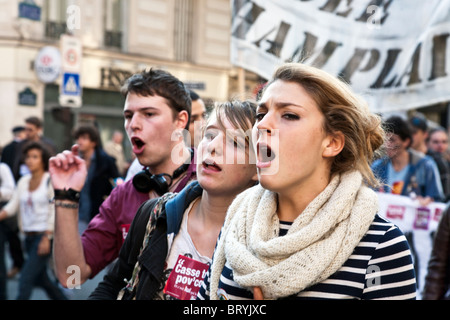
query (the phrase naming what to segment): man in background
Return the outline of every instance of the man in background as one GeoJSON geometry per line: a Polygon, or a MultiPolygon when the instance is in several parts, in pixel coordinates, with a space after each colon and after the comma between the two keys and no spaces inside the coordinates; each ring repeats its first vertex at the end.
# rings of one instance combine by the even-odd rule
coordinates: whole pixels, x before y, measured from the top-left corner
{"type": "Polygon", "coordinates": [[[197,147],[202,137],[202,127],[203,127],[206,115],[206,109],[205,104],[198,94],[192,90],[189,90],[190,95],[192,102],[192,113],[190,118],[189,129],[190,136],[191,140],[191,147],[197,147]]]}
{"type": "MultiPolygon", "coordinates": [[[[11,171],[13,171],[14,163],[16,158],[19,153],[17,151],[19,147],[20,142],[26,138],[25,126],[16,126],[12,129],[13,139],[11,142],[4,146],[1,155],[1,161],[6,164],[10,167],[11,171]]],[[[14,175],[15,182],[17,182],[19,177],[18,173],[17,175],[12,174],[14,175]]]]}
{"type": "Polygon", "coordinates": [[[447,132],[443,127],[439,127],[429,130],[428,135],[427,142],[428,152],[434,154],[433,158],[436,161],[440,175],[442,186],[443,184],[444,193],[446,197],[444,202],[450,201],[450,163],[448,157],[448,148],[449,140],[447,132]]]}
{"type": "Polygon", "coordinates": [[[122,144],[124,139],[123,133],[119,130],[114,130],[111,139],[105,143],[104,148],[105,152],[114,158],[116,162],[116,166],[119,172],[119,177],[124,177],[125,173],[129,166],[128,162],[126,161],[124,152],[122,144]]]}
{"type": "Polygon", "coordinates": [[[42,120],[35,116],[32,116],[25,119],[25,124],[24,128],[25,132],[25,139],[21,140],[17,146],[12,169],[13,174],[16,180],[17,180],[22,176],[30,172],[29,171],[24,162],[23,155],[22,151],[27,142],[32,141],[41,142],[46,148],[52,156],[57,153],[56,146],[52,140],[48,138],[43,135],[43,124],[42,120]]]}
{"type": "Polygon", "coordinates": [[[372,169],[376,177],[385,183],[382,192],[397,194],[417,198],[422,205],[426,205],[433,201],[443,201],[444,196],[438,170],[435,162],[428,156],[411,148],[412,140],[412,136],[411,129],[407,121],[397,116],[392,116],[385,121],[384,124],[388,137],[386,144],[386,156],[376,160],[372,165],[372,169]]]}
{"type": "Polygon", "coordinates": [[[408,120],[411,128],[413,141],[411,147],[415,150],[420,152],[432,158],[436,164],[438,169],[443,190],[446,199],[450,198],[450,167],[448,161],[445,157],[445,152],[440,152],[448,148],[448,137],[447,139],[445,129],[441,134],[439,129],[433,129],[429,130],[428,124],[426,119],[418,116],[414,116],[408,120]],[[434,137],[430,145],[430,135],[431,131],[434,137]]]}
{"type": "Polygon", "coordinates": [[[80,234],[86,229],[89,222],[98,212],[99,208],[102,203],[109,195],[113,188],[113,180],[119,176],[114,157],[109,156],[102,148],[100,137],[98,130],[92,125],[81,125],[74,131],[74,137],[79,147],[80,156],[85,160],[87,169],[87,175],[85,183],[80,194],[79,219],[79,230],[80,234]]]}

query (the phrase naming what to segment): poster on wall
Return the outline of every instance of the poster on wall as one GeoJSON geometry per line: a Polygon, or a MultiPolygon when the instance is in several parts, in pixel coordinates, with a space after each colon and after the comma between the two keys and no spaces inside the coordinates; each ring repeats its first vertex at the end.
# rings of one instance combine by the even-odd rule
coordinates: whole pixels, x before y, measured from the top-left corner
{"type": "Polygon", "coordinates": [[[278,65],[290,61],[313,65],[340,77],[352,86],[354,90],[365,98],[372,111],[381,113],[406,110],[450,100],[450,0],[368,0],[354,1],[331,0],[231,0],[232,8],[231,47],[231,63],[255,73],[268,80],[278,65]]]}

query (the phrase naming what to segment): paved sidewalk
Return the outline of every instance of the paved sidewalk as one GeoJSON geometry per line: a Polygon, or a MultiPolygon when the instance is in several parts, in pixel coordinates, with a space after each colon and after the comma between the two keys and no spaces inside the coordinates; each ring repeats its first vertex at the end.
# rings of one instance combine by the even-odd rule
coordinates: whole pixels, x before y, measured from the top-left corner
{"type": "MultiPolygon", "coordinates": [[[[71,300],[86,300],[92,291],[96,288],[98,283],[102,280],[104,275],[107,272],[104,270],[97,275],[94,279],[89,280],[82,285],[80,289],[64,289],[66,296],[71,300]]],[[[19,278],[19,274],[12,279],[8,279],[7,284],[7,288],[8,300],[15,300],[17,295],[19,278]]],[[[38,287],[35,287],[30,300],[49,300],[44,290],[38,287]]],[[[7,270],[9,270],[11,266],[11,261],[7,253],[6,258],[7,270]]],[[[8,251],[6,249],[6,254],[8,251]]]]}

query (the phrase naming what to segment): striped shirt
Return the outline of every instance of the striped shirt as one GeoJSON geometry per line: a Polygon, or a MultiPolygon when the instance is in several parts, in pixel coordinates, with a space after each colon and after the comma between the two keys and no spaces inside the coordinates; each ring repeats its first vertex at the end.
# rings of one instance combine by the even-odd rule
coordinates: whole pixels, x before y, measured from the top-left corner
{"type": "MultiPolygon", "coordinates": [[[[392,223],[376,215],[369,229],[349,258],[339,270],[327,279],[304,290],[292,296],[286,298],[291,299],[360,299],[364,300],[391,299],[403,300],[416,298],[416,283],[414,269],[410,250],[406,239],[400,229],[392,223]]],[[[254,299],[251,291],[238,285],[233,279],[233,273],[227,262],[220,277],[218,294],[221,299],[233,300],[254,299]]],[[[196,299],[205,300],[209,299],[209,271],[196,299]]],[[[290,226],[283,222],[280,227],[280,236],[286,234],[290,226]]]]}

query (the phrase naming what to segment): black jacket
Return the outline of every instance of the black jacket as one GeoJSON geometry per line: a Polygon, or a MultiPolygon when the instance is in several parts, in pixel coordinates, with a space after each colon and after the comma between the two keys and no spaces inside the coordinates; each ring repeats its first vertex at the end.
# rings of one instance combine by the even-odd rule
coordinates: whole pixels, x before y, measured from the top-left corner
{"type": "Polygon", "coordinates": [[[20,147],[20,142],[16,141],[12,141],[3,148],[1,156],[1,161],[7,164],[10,168],[13,174],[16,184],[20,178],[20,175],[19,170],[15,170],[15,165],[16,157],[19,157],[19,153],[18,150],[20,147]]]}
{"type": "Polygon", "coordinates": [[[128,234],[122,247],[119,253],[119,257],[96,288],[88,298],[92,300],[115,300],[120,290],[126,285],[124,279],[130,280],[133,271],[138,258],[141,265],[141,270],[139,274],[139,282],[135,292],[126,292],[122,299],[126,300],[130,300],[134,298],[138,300],[151,300],[163,288],[164,284],[162,280],[165,263],[169,248],[167,240],[169,235],[173,233],[173,239],[180,229],[184,213],[190,203],[200,196],[203,190],[197,181],[193,181],[172,199],[168,200],[161,214],[158,218],[147,247],[145,248],[140,256],[139,255],[144,238],[149,217],[158,199],[152,199],[145,202],[138,210],[129,230],[128,234]]]}
{"type": "Polygon", "coordinates": [[[428,265],[428,269],[425,284],[424,291],[422,295],[422,300],[450,300],[450,204],[448,204],[441,217],[434,239],[433,247],[428,265]]]}
{"type": "Polygon", "coordinates": [[[120,176],[117,167],[115,163],[115,159],[107,154],[104,150],[100,148],[96,148],[95,153],[95,171],[91,181],[90,190],[91,207],[90,212],[90,220],[99,212],[99,207],[103,202],[110,194],[113,188],[113,182],[112,180],[120,176]]]}

